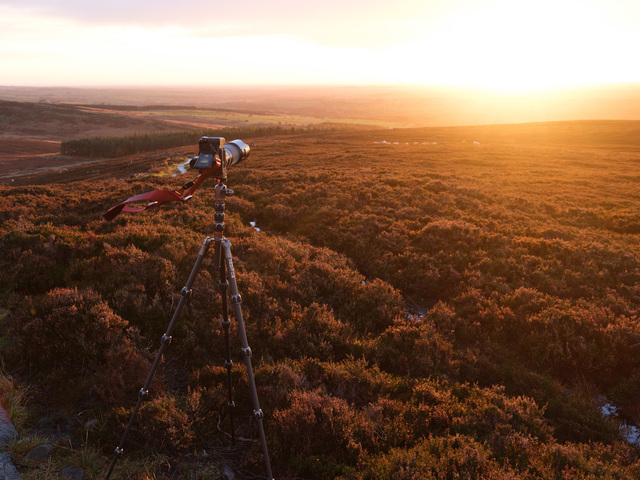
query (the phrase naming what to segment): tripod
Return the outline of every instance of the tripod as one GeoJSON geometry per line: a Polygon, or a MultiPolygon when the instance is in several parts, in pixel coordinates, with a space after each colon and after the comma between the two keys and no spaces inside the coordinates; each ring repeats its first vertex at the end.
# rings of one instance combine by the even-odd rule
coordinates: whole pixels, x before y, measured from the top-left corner
{"type": "Polygon", "coordinates": [[[172,339],[172,334],[178,317],[186,301],[192,294],[191,288],[212,242],[214,243],[214,268],[219,270],[219,287],[222,309],[222,324],[226,341],[226,356],[225,365],[227,372],[228,396],[227,406],[230,416],[232,444],[235,444],[234,423],[234,407],[231,372],[233,363],[231,359],[229,335],[230,320],[228,314],[227,296],[238,324],[239,335],[242,347],[241,352],[247,368],[250,391],[254,408],[253,415],[257,423],[268,479],[273,480],[264,430],[262,421],[264,416],[259,404],[251,360],[252,353],[248,343],[241,308],[241,297],[238,292],[231,251],[231,242],[223,236],[225,203],[226,196],[233,196],[233,191],[225,187],[223,177],[218,179],[215,190],[214,238],[207,237],[201,247],[190,275],[180,294],[180,299],[165,334],[161,338],[161,343],[144,385],[138,393],[138,399],[122,437],[119,446],[115,449],[114,456],[105,479],[109,479],[118,460],[123,455],[125,442],[143,401],[147,398],[150,385],[164,353],[172,339]]]}

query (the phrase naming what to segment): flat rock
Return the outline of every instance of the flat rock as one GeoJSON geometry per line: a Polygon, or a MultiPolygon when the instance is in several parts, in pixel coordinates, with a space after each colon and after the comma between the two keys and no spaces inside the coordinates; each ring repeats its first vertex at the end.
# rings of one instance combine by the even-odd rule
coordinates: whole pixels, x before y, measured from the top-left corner
{"type": "Polygon", "coordinates": [[[18,437],[18,433],[9,416],[3,405],[0,402],[0,448],[4,447],[8,445],[15,439],[18,437]]]}
{"type": "Polygon", "coordinates": [[[11,460],[13,452],[5,452],[0,454],[0,480],[21,480],[20,476],[11,460]]]}
{"type": "Polygon", "coordinates": [[[25,459],[34,461],[41,462],[47,459],[53,450],[55,448],[51,445],[47,444],[43,444],[36,447],[31,450],[25,455],[25,459]]]}
{"type": "Polygon", "coordinates": [[[83,480],[84,476],[84,472],[80,467],[74,466],[70,466],[63,469],[60,473],[60,478],[62,479],[79,480],[83,480]]]}

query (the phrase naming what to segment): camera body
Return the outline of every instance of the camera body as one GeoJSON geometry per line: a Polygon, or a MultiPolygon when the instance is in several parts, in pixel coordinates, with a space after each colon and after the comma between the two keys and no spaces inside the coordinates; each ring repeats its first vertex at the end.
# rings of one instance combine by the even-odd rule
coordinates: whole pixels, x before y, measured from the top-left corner
{"type": "Polygon", "coordinates": [[[228,167],[234,165],[247,158],[250,152],[250,147],[241,140],[237,139],[225,144],[224,137],[212,137],[202,136],[199,141],[199,151],[198,156],[191,159],[190,164],[190,168],[197,168],[201,170],[209,169],[216,166],[220,168],[224,171],[228,167]]]}
{"type": "Polygon", "coordinates": [[[199,141],[199,151],[198,156],[193,158],[190,162],[190,166],[193,168],[203,169],[207,169],[212,167],[220,161],[219,156],[220,149],[224,144],[226,140],[222,137],[210,137],[202,136],[199,141]]]}

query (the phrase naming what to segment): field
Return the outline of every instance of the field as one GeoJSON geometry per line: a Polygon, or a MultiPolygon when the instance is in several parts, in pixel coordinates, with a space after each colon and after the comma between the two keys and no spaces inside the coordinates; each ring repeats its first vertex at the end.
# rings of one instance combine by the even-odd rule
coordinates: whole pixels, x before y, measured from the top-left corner
{"type": "MultiPolygon", "coordinates": [[[[194,132],[222,128],[248,128],[276,126],[280,128],[337,127],[342,128],[385,127],[394,126],[392,122],[381,120],[356,119],[345,117],[330,117],[252,110],[248,111],[228,109],[173,105],[151,105],[147,106],[119,105],[85,105],[64,103],[0,101],[0,183],[9,184],[33,183],[34,177],[44,173],[56,173],[63,179],[71,166],[85,165],[85,170],[103,171],[105,165],[95,165],[98,159],[94,156],[61,154],[60,142],[94,138],[118,138],[129,135],[155,135],[189,131],[194,132]]],[[[145,170],[151,162],[145,155],[123,159],[121,163],[145,170]]]]}
{"type": "MultiPolygon", "coordinates": [[[[640,121],[578,121],[505,125],[292,132],[286,135],[242,137],[252,147],[250,158],[229,170],[226,235],[230,239],[274,475],[278,479],[571,478],[638,478],[640,471],[637,427],[640,422],[640,246],[640,174],[640,121]]],[[[176,166],[198,152],[196,144],[166,149],[29,174],[0,189],[0,296],[2,311],[0,337],[4,384],[10,385],[2,400],[11,407],[23,437],[12,446],[19,464],[30,447],[45,440],[64,447],[47,466],[22,470],[25,479],[54,475],[67,464],[81,465],[89,478],[103,477],[204,237],[213,233],[213,185],[205,184],[188,204],[171,204],[140,214],[122,214],[110,223],[100,217],[108,208],[139,192],[180,186],[197,175],[193,172],[179,174],[176,166]],[[83,426],[94,419],[97,428],[87,431],[83,426]]],[[[229,447],[224,336],[212,258],[207,258],[116,471],[116,478],[225,478],[225,468],[239,479],[265,475],[236,327],[232,318],[233,377],[239,436],[248,440],[229,447]]],[[[3,159],[11,155],[52,155],[52,145],[38,142],[16,146],[4,139],[3,159]]],[[[181,120],[189,111],[173,111],[181,120]]]]}

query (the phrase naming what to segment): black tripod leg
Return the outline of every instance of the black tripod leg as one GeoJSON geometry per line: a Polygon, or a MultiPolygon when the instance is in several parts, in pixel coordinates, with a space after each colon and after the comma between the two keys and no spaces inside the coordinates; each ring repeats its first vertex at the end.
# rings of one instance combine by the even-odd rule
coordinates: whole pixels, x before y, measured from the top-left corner
{"type": "Polygon", "coordinates": [[[199,271],[210,244],[212,240],[208,237],[204,240],[193,268],[186,284],[180,292],[181,297],[171,320],[165,334],[161,337],[161,344],[144,385],[138,393],[138,399],[119,445],[114,452],[114,456],[105,480],[109,480],[113,470],[118,460],[124,454],[124,447],[126,440],[135,418],[143,402],[146,398],[148,394],[148,390],[157,369],[161,361],[164,351],[171,341],[171,335],[174,329],[176,322],[185,302],[192,295],[191,287],[199,271]]]}
{"type": "Polygon", "coordinates": [[[231,242],[224,237],[221,244],[229,287],[229,296],[231,305],[234,310],[234,314],[238,324],[239,333],[242,346],[242,354],[245,360],[249,381],[249,385],[254,407],[254,416],[257,421],[258,428],[263,450],[263,454],[268,478],[273,479],[263,425],[262,421],[264,417],[262,410],[260,408],[254,377],[251,360],[251,349],[249,348],[241,309],[241,298],[238,292],[231,252],[231,242]]]}
{"type": "Polygon", "coordinates": [[[232,445],[235,445],[234,412],[235,404],[233,400],[232,371],[233,363],[231,359],[229,330],[230,328],[230,322],[228,314],[227,293],[228,283],[226,277],[225,261],[221,261],[222,250],[221,247],[221,241],[216,241],[215,246],[215,256],[216,260],[215,264],[218,266],[220,275],[219,280],[219,288],[221,300],[222,314],[222,323],[226,345],[226,353],[225,366],[227,370],[227,377],[228,399],[227,406],[229,413],[230,419],[231,437],[232,445]]]}

